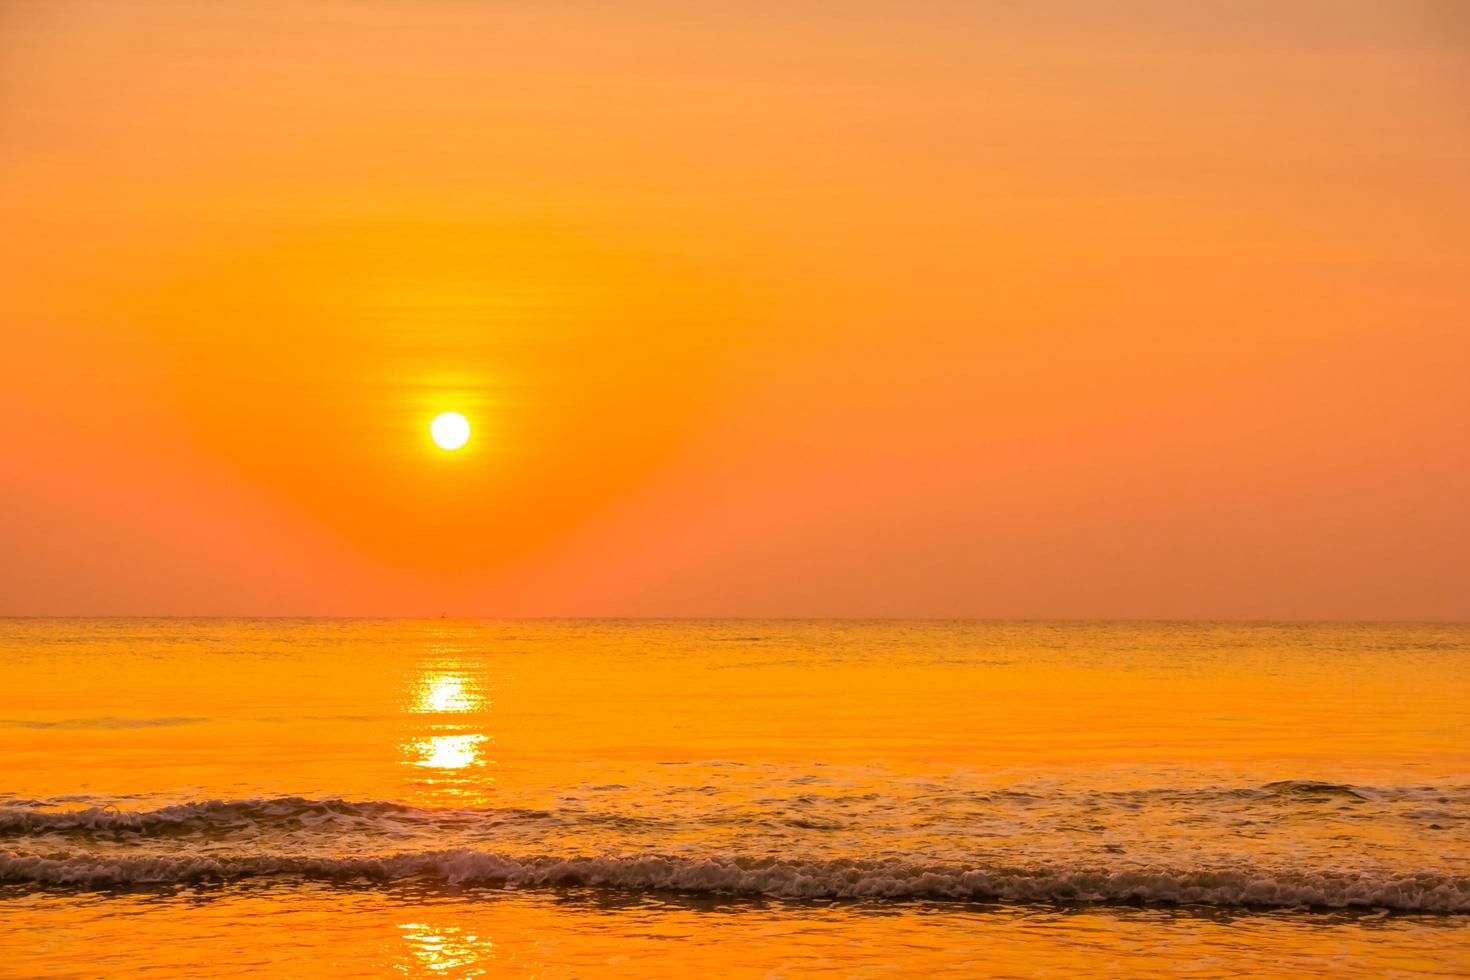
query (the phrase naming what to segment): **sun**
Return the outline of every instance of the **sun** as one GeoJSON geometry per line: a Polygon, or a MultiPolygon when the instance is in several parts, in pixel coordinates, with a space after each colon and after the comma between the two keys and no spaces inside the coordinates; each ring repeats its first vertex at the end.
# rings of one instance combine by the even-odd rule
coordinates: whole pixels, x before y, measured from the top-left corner
{"type": "Polygon", "coordinates": [[[434,418],[430,424],[431,437],[438,446],[446,450],[458,450],[466,444],[470,435],[470,425],[467,419],[461,414],[451,412],[441,414],[434,418]]]}

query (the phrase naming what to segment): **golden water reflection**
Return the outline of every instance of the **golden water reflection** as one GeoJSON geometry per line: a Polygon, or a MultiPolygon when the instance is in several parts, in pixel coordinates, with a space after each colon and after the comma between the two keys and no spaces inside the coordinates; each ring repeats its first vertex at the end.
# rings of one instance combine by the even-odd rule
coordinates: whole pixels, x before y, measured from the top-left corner
{"type": "Polygon", "coordinates": [[[447,770],[455,770],[484,764],[480,746],[487,741],[487,736],[477,733],[430,736],[411,743],[409,748],[419,756],[413,764],[420,767],[447,770]]]}
{"type": "Polygon", "coordinates": [[[462,673],[446,671],[429,671],[420,678],[413,710],[419,713],[461,713],[479,710],[484,706],[485,700],[471,678],[462,673]]]}
{"type": "Polygon", "coordinates": [[[495,945],[489,938],[484,938],[455,926],[434,926],[424,923],[410,922],[398,925],[403,939],[417,966],[435,973],[446,973],[452,971],[455,976],[480,976],[489,971],[481,963],[495,958],[495,945]]]}
{"type": "Polygon", "coordinates": [[[474,661],[440,656],[420,664],[417,670],[405,677],[402,700],[403,717],[406,723],[398,742],[399,762],[416,772],[409,794],[423,803],[459,805],[484,798],[494,780],[485,770],[495,763],[487,756],[494,740],[484,726],[492,702],[487,697],[483,665],[474,661]]]}

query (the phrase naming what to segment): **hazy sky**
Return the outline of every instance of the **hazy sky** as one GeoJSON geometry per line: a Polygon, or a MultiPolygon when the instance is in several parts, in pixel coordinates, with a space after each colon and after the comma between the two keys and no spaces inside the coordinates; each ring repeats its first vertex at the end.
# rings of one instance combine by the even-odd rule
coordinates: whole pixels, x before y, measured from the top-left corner
{"type": "Polygon", "coordinates": [[[196,2],[7,0],[0,17],[0,613],[1470,618],[1470,17],[1463,3],[1337,0],[725,3],[418,0],[196,2]],[[428,443],[428,418],[451,409],[470,416],[476,437],[456,455],[428,443]]]}

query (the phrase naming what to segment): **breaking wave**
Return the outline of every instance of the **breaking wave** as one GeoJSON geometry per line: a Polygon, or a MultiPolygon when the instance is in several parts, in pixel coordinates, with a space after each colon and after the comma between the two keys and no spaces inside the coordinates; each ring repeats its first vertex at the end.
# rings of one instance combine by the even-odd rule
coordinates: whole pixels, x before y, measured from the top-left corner
{"type": "Polygon", "coordinates": [[[898,860],[781,861],[770,859],[644,855],[599,857],[515,856],[472,850],[448,850],[356,858],[252,854],[232,856],[70,854],[47,856],[0,852],[0,882],[96,888],[238,881],[251,878],[286,877],[339,883],[390,882],[423,879],[449,884],[524,887],[594,887],[788,899],[914,899],[1032,903],[1165,904],[1273,908],[1367,909],[1470,914],[1470,877],[1429,873],[1374,875],[1333,872],[1275,874],[1237,870],[1093,869],[996,869],[908,864],[898,860]]]}
{"type": "MultiPolygon", "coordinates": [[[[150,887],[263,879],[308,880],[348,885],[405,882],[520,888],[586,887],[796,900],[920,900],[1026,903],[1159,904],[1271,908],[1364,909],[1470,914],[1470,877],[1461,865],[1441,868],[1425,851],[1396,868],[1356,867],[1349,856],[1261,852],[1213,859],[1160,847],[1149,858],[1113,842],[1097,851],[1069,850],[1032,818],[1038,797],[1005,789],[982,795],[992,803],[1019,806],[1023,824],[1045,839],[1018,843],[1016,852],[970,852],[965,842],[992,838],[977,824],[958,822],[941,850],[891,849],[892,839],[862,832],[866,810],[780,811],[782,827],[817,831],[758,842],[749,811],[668,817],[666,822],[578,807],[552,811],[509,807],[435,810],[388,802],[291,797],[201,801],[136,811],[78,804],[102,801],[73,797],[57,801],[11,800],[0,806],[0,884],[34,889],[150,887]],[[668,834],[690,840],[711,820],[741,822],[743,846],[675,850],[668,834]],[[832,837],[845,820],[857,829],[832,837]],[[622,829],[599,837],[610,822],[622,829]]],[[[1251,821],[1278,810],[1287,821],[1347,818],[1391,801],[1393,820],[1440,820],[1426,826],[1438,830],[1462,819],[1466,787],[1370,787],[1292,780],[1259,787],[1119,791],[1086,796],[1089,807],[1177,806],[1169,819],[1188,820],[1231,800],[1245,801],[1251,821]]]]}
{"type": "Polygon", "coordinates": [[[145,811],[129,811],[110,806],[94,806],[83,809],[51,810],[14,805],[0,808],[0,836],[56,834],[119,838],[186,835],[194,833],[253,834],[275,829],[300,829],[324,833],[346,830],[391,830],[409,827],[429,828],[471,824],[483,827],[514,820],[538,820],[550,816],[546,811],[517,808],[449,810],[425,810],[386,801],[351,802],[338,799],[309,799],[300,796],[226,801],[216,800],[178,804],[145,811]]]}
{"type": "MultiPolygon", "coordinates": [[[[312,799],[295,796],[181,803],[152,810],[124,810],[112,805],[56,810],[54,801],[0,801],[0,836],[77,833],[146,835],[196,831],[247,832],[274,828],[323,829],[390,827],[406,825],[437,826],[472,823],[483,826],[498,821],[543,820],[553,816],[549,811],[513,807],[427,810],[385,801],[347,801],[340,799],[312,799]]],[[[1326,802],[1378,802],[1402,804],[1470,804],[1470,787],[1369,787],[1305,780],[1273,782],[1260,787],[1179,789],[1161,788],[1099,792],[1077,802],[1096,804],[1131,804],[1150,802],[1204,806],[1214,803],[1244,800],[1308,805],[1326,802]]],[[[1019,790],[999,790],[967,796],[974,803],[1040,802],[1041,796],[1019,790]]],[[[614,785],[590,788],[596,790],[625,789],[614,785]]],[[[582,810],[579,820],[597,819],[582,810]]]]}
{"type": "Polygon", "coordinates": [[[147,811],[126,811],[110,806],[58,811],[13,807],[0,808],[0,834],[18,834],[115,831],[146,834],[179,830],[183,831],[229,829],[253,830],[268,825],[286,822],[308,823],[313,822],[367,821],[415,811],[408,807],[384,802],[348,802],[340,800],[312,800],[296,797],[283,797],[278,799],[217,800],[173,805],[147,811]]]}

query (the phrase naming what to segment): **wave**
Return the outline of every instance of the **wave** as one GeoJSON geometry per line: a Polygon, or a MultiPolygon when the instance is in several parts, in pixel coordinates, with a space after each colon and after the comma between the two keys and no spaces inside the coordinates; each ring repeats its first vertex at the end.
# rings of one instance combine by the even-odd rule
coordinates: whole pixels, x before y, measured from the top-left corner
{"type": "MultiPolygon", "coordinates": [[[[552,825],[679,829],[662,818],[626,812],[625,803],[604,811],[596,809],[595,796],[586,797],[588,803],[552,810],[505,807],[426,809],[380,800],[313,799],[293,796],[179,803],[150,810],[123,810],[114,805],[77,806],[102,801],[75,796],[50,800],[0,800],[0,841],[42,836],[83,837],[115,842],[190,836],[241,837],[278,832],[328,835],[340,832],[393,835],[459,832],[474,834],[519,826],[532,830],[552,825]]],[[[1013,789],[890,800],[917,813],[963,806],[972,817],[980,806],[1001,816],[1051,803],[1077,808],[1104,806],[1129,811],[1153,805],[1209,814],[1224,805],[1271,808],[1261,811],[1264,818],[1299,807],[1379,805],[1369,816],[1391,815],[1411,820],[1470,817],[1470,787],[1373,787],[1294,779],[1255,787],[1153,788],[1099,791],[1075,795],[1013,789]]],[[[762,798],[756,801],[782,826],[821,830],[860,826],[880,797],[871,794],[819,798],[832,811],[814,815],[800,808],[819,799],[807,796],[762,798]]],[[[730,813],[718,808],[683,815],[684,820],[720,825],[733,821],[748,825],[756,818],[742,808],[730,813]]],[[[587,793],[626,791],[616,784],[580,788],[587,793]]],[[[818,782],[815,776],[788,780],[787,785],[818,782]]]]}
{"type": "Polygon", "coordinates": [[[1304,799],[1317,799],[1331,797],[1359,801],[1368,801],[1382,795],[1371,788],[1313,780],[1283,780],[1266,784],[1263,788],[1264,793],[1277,796],[1304,799]]]}
{"type": "MultiPolygon", "coordinates": [[[[1247,853],[1208,864],[1162,849],[1151,859],[1084,857],[1052,842],[1013,854],[966,855],[965,840],[981,827],[957,828],[940,852],[894,857],[887,837],[804,835],[784,839],[779,858],[753,857],[710,845],[668,856],[667,833],[695,840],[714,821],[722,831],[735,816],[748,829],[753,818],[746,810],[671,818],[672,823],[579,807],[552,811],[520,808],[424,809],[391,802],[283,797],[192,802],[146,810],[75,806],[97,799],[11,800],[0,806],[0,885],[108,888],[280,878],[345,883],[427,882],[508,887],[593,887],[787,899],[907,899],[1034,903],[1176,904],[1273,908],[1359,908],[1470,914],[1470,878],[1423,856],[1406,868],[1357,868],[1299,856],[1259,863],[1247,853]],[[607,822],[620,827],[635,821],[637,834],[604,834],[607,822]]],[[[1283,811],[1292,820],[1329,802],[1357,813],[1393,799],[1392,818],[1458,818],[1466,787],[1369,787],[1299,780],[1252,788],[1152,789],[1086,794],[1086,801],[1129,807],[1158,795],[1163,805],[1188,807],[1182,813],[1209,812],[1227,797],[1283,811]]],[[[791,801],[771,800],[782,826],[819,832],[862,825],[863,811],[813,815],[780,808],[791,801]]],[[[999,789],[982,798],[1029,812],[1045,796],[999,789]]]]}
{"type": "Polygon", "coordinates": [[[388,883],[418,879],[448,884],[511,887],[590,887],[800,900],[895,900],[912,899],[1017,903],[1157,904],[1268,908],[1361,909],[1470,914],[1470,877],[1428,872],[1380,875],[1333,872],[1272,874],[1245,870],[1093,869],[993,869],[905,863],[897,859],[809,861],[649,855],[593,857],[515,856],[472,850],[449,850],[370,857],[321,857],[278,855],[28,855],[0,852],[0,883],[99,888],[241,881],[252,878],[292,878],[341,883],[388,883]]]}
{"type": "MultiPolygon", "coordinates": [[[[110,804],[78,809],[59,808],[82,802],[96,802],[83,797],[65,797],[52,800],[0,800],[0,834],[74,830],[140,830],[186,825],[202,829],[246,823],[310,822],[330,818],[362,820],[390,817],[406,820],[445,820],[527,816],[537,818],[550,816],[546,811],[515,808],[422,809],[386,801],[348,801],[338,798],[315,799],[292,796],[181,803],[147,811],[127,811],[110,804]]],[[[1373,787],[1309,780],[1283,780],[1256,787],[1147,788],[1097,791],[1071,797],[1071,802],[1084,804],[1151,801],[1200,804],[1232,800],[1313,803],[1332,800],[1392,803],[1470,803],[1470,786],[1373,787]]],[[[942,800],[978,803],[1035,803],[1066,798],[1043,789],[1028,790],[1023,788],[943,795],[942,800]]],[[[628,790],[622,783],[580,787],[591,792],[628,790]]],[[[787,782],[801,785],[822,781],[806,775],[787,782]]],[[[771,805],[788,802],[772,798],[771,805]]],[[[907,802],[923,803],[921,796],[907,802]]]]}
{"type": "Polygon", "coordinates": [[[51,720],[1,719],[0,726],[42,730],[53,729],[90,729],[115,730],[186,726],[206,723],[208,718],[189,716],[173,716],[146,718],[124,718],[113,716],[51,720]]]}
{"type": "Polygon", "coordinates": [[[15,807],[0,808],[0,834],[20,834],[117,831],[144,834],[157,832],[223,829],[253,829],[264,824],[285,822],[328,821],[335,818],[364,821],[396,813],[414,812],[410,807],[384,802],[351,803],[338,799],[314,800],[296,797],[283,797],[274,799],[218,800],[179,804],[146,811],[128,811],[109,806],[57,811],[15,807]]]}
{"type": "Polygon", "coordinates": [[[339,799],[313,799],[297,797],[190,802],[141,811],[122,810],[110,805],[67,810],[43,809],[50,805],[40,800],[0,807],[0,837],[48,834],[72,834],[126,836],[172,835],[199,832],[232,832],[251,833],[274,828],[288,828],[326,831],[414,824],[434,828],[466,824],[489,826],[509,820],[541,820],[551,817],[549,811],[510,807],[489,809],[427,810],[385,801],[350,802],[339,799]]]}

